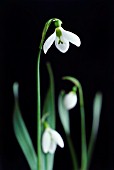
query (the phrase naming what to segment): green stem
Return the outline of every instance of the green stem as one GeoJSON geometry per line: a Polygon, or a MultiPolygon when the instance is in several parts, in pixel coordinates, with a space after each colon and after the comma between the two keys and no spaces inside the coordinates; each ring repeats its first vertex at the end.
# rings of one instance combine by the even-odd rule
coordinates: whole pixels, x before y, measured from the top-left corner
{"type": "Polygon", "coordinates": [[[82,142],[81,140],[82,145],[82,149],[81,147],[82,152],[81,165],[81,170],[86,170],[87,166],[87,152],[86,137],[85,122],[85,117],[84,104],[83,93],[82,88],[80,83],[79,82],[80,86],[77,88],[79,88],[79,92],[80,102],[80,106],[81,120],[81,138],[82,142]]]}
{"type": "Polygon", "coordinates": [[[38,161],[37,159],[38,163],[38,170],[41,170],[41,128],[40,121],[41,115],[40,100],[40,61],[41,49],[40,49],[38,54],[37,69],[37,147],[38,161]]]}
{"type": "Polygon", "coordinates": [[[80,82],[76,79],[72,77],[68,76],[62,78],[65,80],[68,80],[74,83],[77,88],[78,88],[79,92],[79,101],[80,105],[81,121],[81,153],[82,151],[81,158],[81,168],[79,169],[83,170],[86,170],[87,168],[87,150],[86,137],[85,122],[85,115],[84,104],[83,93],[82,88],[80,82]]]}
{"type": "Polygon", "coordinates": [[[51,23],[54,22],[59,21],[59,19],[54,18],[49,20],[48,20],[45,25],[42,33],[42,36],[39,48],[38,56],[37,65],[37,152],[38,156],[37,160],[38,158],[37,163],[38,164],[37,167],[38,169],[36,170],[42,170],[41,165],[41,106],[40,97],[41,99],[40,92],[40,60],[41,52],[45,37],[48,29],[51,23]]]}
{"type": "Polygon", "coordinates": [[[69,134],[66,134],[67,140],[69,146],[70,152],[72,158],[73,168],[74,170],[78,170],[78,164],[77,159],[74,148],[72,142],[72,141],[69,134]]]}

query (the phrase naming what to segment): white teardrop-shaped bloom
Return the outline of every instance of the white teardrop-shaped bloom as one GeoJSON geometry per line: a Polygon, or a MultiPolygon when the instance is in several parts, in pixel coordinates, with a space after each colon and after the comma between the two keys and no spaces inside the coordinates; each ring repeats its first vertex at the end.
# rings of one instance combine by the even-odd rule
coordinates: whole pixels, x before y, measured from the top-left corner
{"type": "Polygon", "coordinates": [[[50,135],[47,130],[45,130],[42,137],[42,148],[44,153],[48,153],[50,146],[51,142],[51,138],[50,135]]]}
{"type": "Polygon", "coordinates": [[[44,53],[46,54],[48,50],[54,42],[55,40],[55,45],[58,50],[63,53],[67,52],[69,48],[69,42],[77,46],[78,48],[81,44],[81,42],[79,37],[75,34],[71,32],[65,30],[61,27],[57,27],[59,28],[56,28],[54,33],[50,36],[48,38],[45,42],[43,46],[44,53]]]}
{"type": "Polygon", "coordinates": [[[42,136],[42,148],[44,153],[48,153],[48,152],[53,154],[55,151],[58,144],[62,149],[64,147],[64,143],[62,138],[58,132],[54,130],[49,127],[47,128],[46,128],[42,136]]]}
{"type": "Polygon", "coordinates": [[[69,110],[75,107],[77,103],[77,96],[75,92],[72,91],[70,92],[64,96],[64,98],[63,102],[66,109],[69,110]]]}

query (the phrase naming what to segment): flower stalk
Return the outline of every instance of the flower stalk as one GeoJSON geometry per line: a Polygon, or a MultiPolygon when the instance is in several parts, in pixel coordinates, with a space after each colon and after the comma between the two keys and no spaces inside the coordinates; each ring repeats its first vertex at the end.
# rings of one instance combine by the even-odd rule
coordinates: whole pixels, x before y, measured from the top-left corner
{"type": "Polygon", "coordinates": [[[43,30],[42,35],[41,41],[39,47],[38,57],[37,62],[37,157],[38,155],[37,160],[38,158],[37,163],[38,164],[37,167],[38,170],[42,170],[41,163],[41,104],[40,97],[41,99],[40,92],[40,59],[42,48],[46,34],[49,27],[52,22],[58,22],[58,24],[60,20],[55,18],[51,18],[53,19],[48,20],[45,25],[43,30]]]}
{"type": "Polygon", "coordinates": [[[68,80],[74,83],[77,88],[78,88],[79,94],[80,111],[81,117],[81,153],[82,151],[81,158],[81,167],[80,169],[82,170],[86,170],[87,168],[87,150],[86,137],[85,122],[85,115],[84,104],[83,93],[82,88],[80,82],[76,79],[72,77],[68,76],[62,78],[65,80],[68,80]]]}
{"type": "Polygon", "coordinates": [[[84,104],[83,93],[82,88],[80,82],[79,84],[79,88],[78,86],[79,90],[80,103],[80,107],[81,119],[81,130],[82,140],[81,138],[82,142],[82,151],[81,166],[81,170],[86,170],[87,168],[87,153],[86,138],[85,123],[85,115],[84,104]]]}

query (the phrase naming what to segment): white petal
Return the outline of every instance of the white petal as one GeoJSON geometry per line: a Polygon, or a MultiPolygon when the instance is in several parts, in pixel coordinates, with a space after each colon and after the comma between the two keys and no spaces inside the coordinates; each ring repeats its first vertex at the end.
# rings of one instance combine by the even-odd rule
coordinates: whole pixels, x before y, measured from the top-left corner
{"type": "Polygon", "coordinates": [[[65,38],[70,42],[78,47],[81,45],[81,42],[79,37],[75,34],[71,32],[67,31],[62,28],[62,33],[65,38]]]}
{"type": "Polygon", "coordinates": [[[64,143],[62,138],[58,132],[52,129],[50,129],[50,131],[52,138],[55,142],[56,143],[62,148],[64,147],[64,143]]]}
{"type": "Polygon", "coordinates": [[[56,33],[55,32],[50,36],[49,36],[47,40],[45,42],[43,46],[44,53],[46,54],[48,50],[51,46],[53,43],[56,37],[56,33]]]}
{"type": "Polygon", "coordinates": [[[54,140],[51,140],[51,144],[49,150],[50,153],[53,154],[55,152],[57,145],[54,140]]]}
{"type": "Polygon", "coordinates": [[[61,42],[62,40],[63,44],[62,43],[58,44],[59,40],[57,36],[55,40],[55,45],[58,50],[63,53],[67,52],[69,48],[69,41],[61,36],[61,42]]]}
{"type": "Polygon", "coordinates": [[[48,153],[49,151],[50,146],[51,142],[51,137],[49,132],[48,129],[46,129],[43,134],[42,139],[42,148],[44,153],[48,153]]]}
{"type": "Polygon", "coordinates": [[[66,94],[63,101],[64,105],[67,110],[69,110],[73,108],[74,108],[77,103],[77,97],[76,93],[72,92],[71,92],[67,94],[66,94]]]}

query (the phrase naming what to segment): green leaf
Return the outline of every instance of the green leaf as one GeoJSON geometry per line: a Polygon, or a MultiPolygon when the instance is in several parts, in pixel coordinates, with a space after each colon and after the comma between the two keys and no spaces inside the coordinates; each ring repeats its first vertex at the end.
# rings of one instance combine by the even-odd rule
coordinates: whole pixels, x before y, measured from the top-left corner
{"type": "Polygon", "coordinates": [[[98,131],[99,126],[100,116],[102,104],[102,94],[98,92],[99,93],[96,93],[93,104],[93,120],[91,134],[89,142],[88,151],[88,167],[89,167],[93,151],[94,146],[98,131]]]}
{"type": "Polygon", "coordinates": [[[49,75],[50,80],[49,87],[46,97],[44,102],[43,111],[43,116],[46,114],[48,114],[48,116],[46,120],[49,124],[52,129],[55,129],[55,103],[54,88],[54,79],[51,67],[49,63],[47,63],[47,67],[49,75]]]}
{"type": "MultiPolygon", "coordinates": [[[[47,121],[49,125],[52,129],[55,129],[56,124],[54,123],[56,122],[55,119],[55,104],[54,89],[54,80],[52,70],[50,65],[48,62],[47,67],[48,71],[50,80],[49,88],[44,102],[43,112],[43,116],[44,118],[47,113],[46,119],[46,123],[47,121]]],[[[42,152],[42,156],[43,166],[43,170],[51,170],[53,169],[54,159],[54,154],[46,153],[48,154],[43,153],[43,150],[42,152]]],[[[44,129],[42,126],[42,134],[44,130],[44,129]]]]}
{"type": "Polygon", "coordinates": [[[65,94],[64,92],[61,92],[59,96],[58,103],[59,116],[63,127],[66,134],[70,134],[70,125],[69,114],[68,110],[64,107],[63,100],[63,98],[65,94]]]}
{"type": "Polygon", "coordinates": [[[34,149],[32,142],[32,141],[29,134],[22,117],[21,114],[18,101],[18,89],[17,85],[19,84],[15,83],[14,84],[13,88],[14,87],[13,91],[14,89],[15,105],[14,109],[13,122],[14,132],[18,142],[24,154],[29,165],[31,170],[37,170],[37,156],[34,149]]]}

